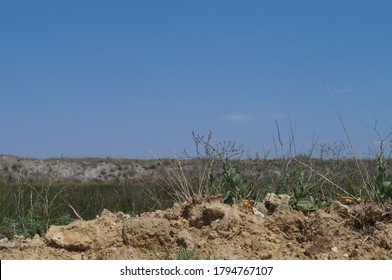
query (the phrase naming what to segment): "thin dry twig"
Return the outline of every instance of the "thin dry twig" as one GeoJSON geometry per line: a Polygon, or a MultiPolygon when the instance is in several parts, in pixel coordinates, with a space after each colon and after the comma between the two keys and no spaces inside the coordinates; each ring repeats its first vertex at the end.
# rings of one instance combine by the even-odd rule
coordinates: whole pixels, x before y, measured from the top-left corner
{"type": "Polygon", "coordinates": [[[75,215],[76,215],[78,219],[83,220],[84,220],[78,213],[72,205],[68,202],[67,203],[68,207],[70,207],[75,215]]]}
{"type": "MultiPolygon", "coordinates": [[[[310,54],[305,48],[304,46],[294,33],[292,32],[286,27],[286,30],[292,38],[299,48],[307,58],[311,64],[312,64],[323,83],[326,90],[326,92],[330,99],[332,103],[334,109],[337,115],[344,132],[352,153],[355,162],[360,175],[365,187],[367,185],[366,182],[365,177],[362,172],[359,162],[356,155],[356,152],[346,125],[345,124],[343,117],[336,100],[328,83],[319,66],[310,54]]],[[[369,197],[371,196],[368,192],[369,197]]],[[[368,188],[367,191],[369,192],[368,188]]]]}
{"type": "Polygon", "coordinates": [[[321,177],[328,182],[334,186],[347,195],[351,197],[356,200],[358,199],[352,195],[345,190],[341,187],[322,174],[312,168],[312,167],[305,163],[295,158],[291,159],[299,163],[308,168],[309,168],[310,171],[321,177]]]}

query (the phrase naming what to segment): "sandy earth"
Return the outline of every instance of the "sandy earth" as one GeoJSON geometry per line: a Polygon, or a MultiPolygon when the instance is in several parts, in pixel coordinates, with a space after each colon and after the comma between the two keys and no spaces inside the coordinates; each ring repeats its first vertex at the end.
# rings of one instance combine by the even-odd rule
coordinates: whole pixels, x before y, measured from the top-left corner
{"type": "Polygon", "coordinates": [[[31,240],[16,236],[13,240],[0,239],[0,259],[176,259],[182,247],[190,250],[195,247],[197,256],[202,259],[392,259],[392,204],[366,204],[344,205],[338,202],[325,209],[306,214],[293,210],[285,203],[286,197],[271,194],[261,203],[251,206],[243,204],[230,206],[222,203],[221,197],[213,197],[206,199],[194,197],[183,204],[176,204],[168,210],[145,213],[135,218],[120,212],[114,213],[104,210],[96,219],[87,221],[77,220],[66,226],[51,226],[45,237],[37,236],[31,240]]]}

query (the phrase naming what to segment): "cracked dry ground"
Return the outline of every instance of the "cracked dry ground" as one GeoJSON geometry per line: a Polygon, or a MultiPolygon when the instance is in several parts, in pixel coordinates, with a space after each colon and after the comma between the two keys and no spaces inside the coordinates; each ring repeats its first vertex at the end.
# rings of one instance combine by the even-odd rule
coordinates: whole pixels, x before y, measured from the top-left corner
{"type": "Polygon", "coordinates": [[[284,201],[284,197],[271,194],[268,199],[251,207],[223,204],[220,197],[213,197],[206,199],[194,197],[182,204],[176,204],[171,208],[164,211],[149,212],[133,218],[120,212],[114,214],[105,209],[96,219],[87,221],[77,220],[66,226],[51,226],[44,237],[37,236],[31,239],[18,236],[11,240],[4,239],[0,240],[0,259],[172,259],[176,259],[182,247],[190,250],[195,247],[197,256],[202,259],[392,259],[392,204],[366,204],[346,205],[336,202],[327,208],[306,214],[299,211],[293,211],[284,201]]]}

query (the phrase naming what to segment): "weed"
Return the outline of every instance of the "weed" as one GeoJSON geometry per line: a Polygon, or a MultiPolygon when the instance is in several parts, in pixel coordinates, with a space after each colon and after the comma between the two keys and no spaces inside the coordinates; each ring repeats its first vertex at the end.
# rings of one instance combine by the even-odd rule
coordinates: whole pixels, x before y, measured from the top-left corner
{"type": "Polygon", "coordinates": [[[70,222],[70,217],[65,215],[61,217],[55,217],[55,213],[59,204],[60,197],[66,188],[62,188],[55,193],[51,192],[51,184],[46,185],[38,188],[29,184],[24,184],[17,187],[15,192],[10,197],[15,206],[11,209],[3,209],[3,217],[1,223],[1,227],[0,234],[10,238],[14,235],[23,235],[28,237],[32,237],[36,234],[43,235],[51,224],[55,223],[58,224],[66,223],[70,222]]]}
{"type": "Polygon", "coordinates": [[[28,184],[4,185],[0,186],[0,232],[0,238],[5,237],[10,238],[14,235],[23,235],[30,237],[36,234],[43,235],[49,226],[54,224],[59,225],[69,224],[74,218],[83,219],[90,219],[94,218],[105,208],[111,211],[121,211],[125,213],[134,214],[149,210],[142,204],[141,197],[142,193],[140,184],[133,184],[132,186],[122,185],[115,186],[96,183],[76,186],[60,186],[50,182],[37,185],[32,183],[28,184]]]}
{"type": "Polygon", "coordinates": [[[380,143],[380,151],[376,159],[377,170],[377,174],[375,178],[373,183],[369,185],[371,199],[376,200],[392,200],[392,174],[389,174],[388,169],[387,163],[384,157],[383,139],[380,143]]]}
{"type": "Polygon", "coordinates": [[[243,146],[236,146],[235,142],[228,141],[219,143],[216,145],[211,144],[212,135],[211,132],[206,136],[197,134],[193,132],[192,134],[195,145],[196,157],[191,157],[187,151],[183,151],[183,156],[176,155],[174,159],[170,159],[158,160],[163,172],[151,180],[157,183],[152,187],[147,184],[148,180],[142,178],[148,200],[153,200],[154,206],[163,207],[162,201],[169,200],[180,203],[185,201],[195,195],[206,197],[219,193],[225,195],[228,203],[237,202],[241,199],[249,196],[248,183],[240,177],[239,172],[231,164],[231,160],[240,158],[244,152],[243,146]],[[222,164],[223,171],[219,172],[219,165],[222,164]]]}
{"type": "Polygon", "coordinates": [[[227,158],[222,160],[223,166],[223,176],[225,180],[229,185],[229,189],[224,197],[224,202],[230,204],[234,203],[234,204],[242,202],[240,200],[249,199],[253,193],[253,189],[251,185],[248,181],[243,179],[240,174],[235,167],[231,166],[227,158]]]}
{"type": "Polygon", "coordinates": [[[299,174],[295,173],[293,174],[296,176],[297,180],[297,184],[295,184],[292,188],[292,195],[290,199],[289,204],[293,209],[299,210],[305,212],[314,211],[318,209],[319,207],[316,202],[316,199],[310,194],[311,188],[304,180],[304,172],[300,172],[299,174]]]}
{"type": "Polygon", "coordinates": [[[198,260],[199,258],[199,257],[196,253],[196,243],[191,250],[182,247],[179,252],[176,258],[176,260],[198,260]]]}

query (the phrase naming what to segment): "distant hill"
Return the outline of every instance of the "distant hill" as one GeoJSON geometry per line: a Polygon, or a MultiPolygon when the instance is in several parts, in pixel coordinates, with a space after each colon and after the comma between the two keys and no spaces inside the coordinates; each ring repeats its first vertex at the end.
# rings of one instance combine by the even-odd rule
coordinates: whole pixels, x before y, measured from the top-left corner
{"type": "Polygon", "coordinates": [[[22,158],[10,155],[0,155],[0,182],[15,182],[19,181],[24,182],[37,181],[70,182],[88,182],[93,181],[107,183],[105,182],[132,180],[140,178],[143,175],[153,174],[155,169],[157,160],[138,160],[111,158],[62,158],[44,159],[22,158]]]}

